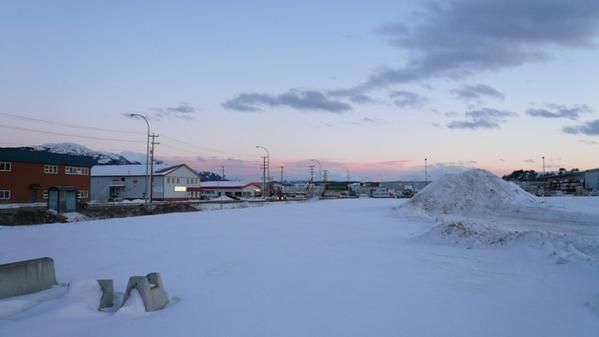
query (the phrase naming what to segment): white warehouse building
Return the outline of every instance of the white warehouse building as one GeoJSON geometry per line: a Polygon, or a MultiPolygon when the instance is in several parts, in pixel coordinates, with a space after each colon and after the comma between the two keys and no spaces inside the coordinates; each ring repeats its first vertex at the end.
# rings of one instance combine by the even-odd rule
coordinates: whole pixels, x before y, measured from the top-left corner
{"type": "MultiPolygon", "coordinates": [[[[91,174],[91,200],[103,202],[110,201],[117,201],[139,199],[144,199],[146,194],[146,165],[100,165],[92,167],[91,174]]],[[[185,164],[181,164],[173,166],[155,165],[153,175],[152,198],[155,200],[177,200],[200,199],[200,193],[191,190],[201,187],[200,177],[195,171],[185,164]]]]}

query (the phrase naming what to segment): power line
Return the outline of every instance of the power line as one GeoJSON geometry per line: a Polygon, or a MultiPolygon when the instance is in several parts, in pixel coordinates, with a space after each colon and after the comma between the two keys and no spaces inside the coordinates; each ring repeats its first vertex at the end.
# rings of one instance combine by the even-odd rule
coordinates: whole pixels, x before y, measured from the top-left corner
{"type": "Polygon", "coordinates": [[[7,116],[13,118],[24,120],[33,121],[43,123],[68,127],[73,128],[79,128],[107,132],[129,134],[136,134],[145,135],[145,133],[133,132],[132,131],[120,130],[101,128],[75,124],[63,123],[59,122],[40,119],[31,117],[15,115],[14,114],[4,113],[0,112],[0,115],[7,116]]]}
{"type": "Polygon", "coordinates": [[[228,152],[216,149],[203,146],[201,146],[180,140],[173,137],[163,135],[162,137],[165,139],[169,139],[170,140],[187,146],[199,149],[202,149],[206,151],[217,153],[225,155],[235,156],[246,157],[255,157],[255,155],[252,155],[236,153],[228,152]]]}
{"type": "MultiPolygon", "coordinates": [[[[85,129],[104,132],[127,134],[145,135],[145,133],[135,132],[124,130],[109,129],[69,123],[64,123],[31,117],[0,112],[0,115],[6,116],[12,118],[42,123],[67,127],[72,128],[85,129]]],[[[192,148],[224,155],[251,158],[255,156],[253,155],[229,152],[194,144],[164,135],[161,137],[185,145],[192,148]]],[[[87,136],[76,136],[63,133],[31,129],[24,128],[19,128],[26,131],[36,132],[55,135],[67,136],[99,140],[110,140],[106,138],[87,136]]],[[[121,140],[127,142],[133,142],[137,143],[137,141],[125,140],[121,140]]],[[[20,127],[14,127],[16,130],[20,127]]]]}
{"type": "Polygon", "coordinates": [[[145,143],[145,141],[140,141],[124,139],[108,138],[101,137],[87,136],[71,134],[57,132],[47,131],[36,129],[25,128],[0,124],[0,128],[23,131],[45,134],[62,136],[95,140],[110,141],[118,142],[139,143],[145,143]]]}
{"type": "MultiPolygon", "coordinates": [[[[161,145],[165,147],[172,148],[170,149],[176,150],[195,155],[197,155],[197,152],[193,150],[188,149],[179,147],[174,145],[170,143],[161,142],[161,145]]],[[[247,167],[248,169],[252,169],[256,168],[261,167],[257,162],[253,161],[242,161],[243,163],[243,167],[247,167]]],[[[222,158],[219,160],[228,160],[223,158],[222,158]]],[[[164,137],[161,134],[161,138],[164,137]]],[[[220,169],[220,166],[216,166],[214,167],[219,167],[220,169]]]]}

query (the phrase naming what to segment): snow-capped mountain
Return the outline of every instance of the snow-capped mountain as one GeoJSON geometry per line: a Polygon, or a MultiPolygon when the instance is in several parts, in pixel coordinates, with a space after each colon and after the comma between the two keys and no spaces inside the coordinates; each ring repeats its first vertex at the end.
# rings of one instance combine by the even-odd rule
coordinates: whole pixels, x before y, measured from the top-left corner
{"type": "Polygon", "coordinates": [[[139,164],[139,162],[130,160],[121,155],[115,153],[98,151],[93,150],[81,145],[73,143],[50,143],[47,144],[31,146],[32,149],[39,151],[45,151],[53,153],[88,156],[94,158],[97,165],[116,165],[139,164]]]}
{"type": "MultiPolygon", "coordinates": [[[[96,151],[75,143],[50,143],[48,144],[38,145],[26,147],[25,148],[37,151],[45,151],[53,153],[88,156],[94,158],[96,165],[120,165],[145,164],[146,155],[143,153],[124,151],[118,154],[110,152],[96,151]]],[[[197,173],[200,175],[202,181],[213,181],[222,180],[219,174],[207,171],[202,171],[197,173]]],[[[155,164],[178,164],[176,163],[170,163],[155,159],[155,164]]]]}
{"type": "MultiPolygon", "coordinates": [[[[117,154],[121,156],[132,162],[137,162],[143,164],[147,163],[146,162],[146,153],[135,152],[129,151],[123,151],[117,154]]],[[[164,164],[166,163],[162,160],[158,159],[155,156],[154,160],[154,164],[164,164]]]]}

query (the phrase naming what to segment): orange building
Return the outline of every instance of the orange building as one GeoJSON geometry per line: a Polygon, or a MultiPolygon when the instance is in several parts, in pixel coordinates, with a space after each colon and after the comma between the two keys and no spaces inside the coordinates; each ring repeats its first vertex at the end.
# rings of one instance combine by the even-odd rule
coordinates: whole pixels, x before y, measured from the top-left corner
{"type": "Polygon", "coordinates": [[[91,157],[51,153],[24,148],[0,148],[0,203],[27,203],[46,202],[48,197],[48,190],[53,187],[55,188],[75,190],[79,201],[89,201],[90,186],[90,171],[94,161],[91,157]]]}

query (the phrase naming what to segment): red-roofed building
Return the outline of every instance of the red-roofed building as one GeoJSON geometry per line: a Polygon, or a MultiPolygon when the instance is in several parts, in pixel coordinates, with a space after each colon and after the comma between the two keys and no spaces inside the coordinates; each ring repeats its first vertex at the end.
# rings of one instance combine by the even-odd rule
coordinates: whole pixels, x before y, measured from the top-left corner
{"type": "Polygon", "coordinates": [[[230,197],[235,199],[244,198],[253,198],[261,196],[261,184],[252,182],[245,183],[234,181],[210,181],[206,182],[202,182],[202,186],[190,188],[190,191],[200,192],[202,197],[212,199],[224,196],[230,197]]]}

